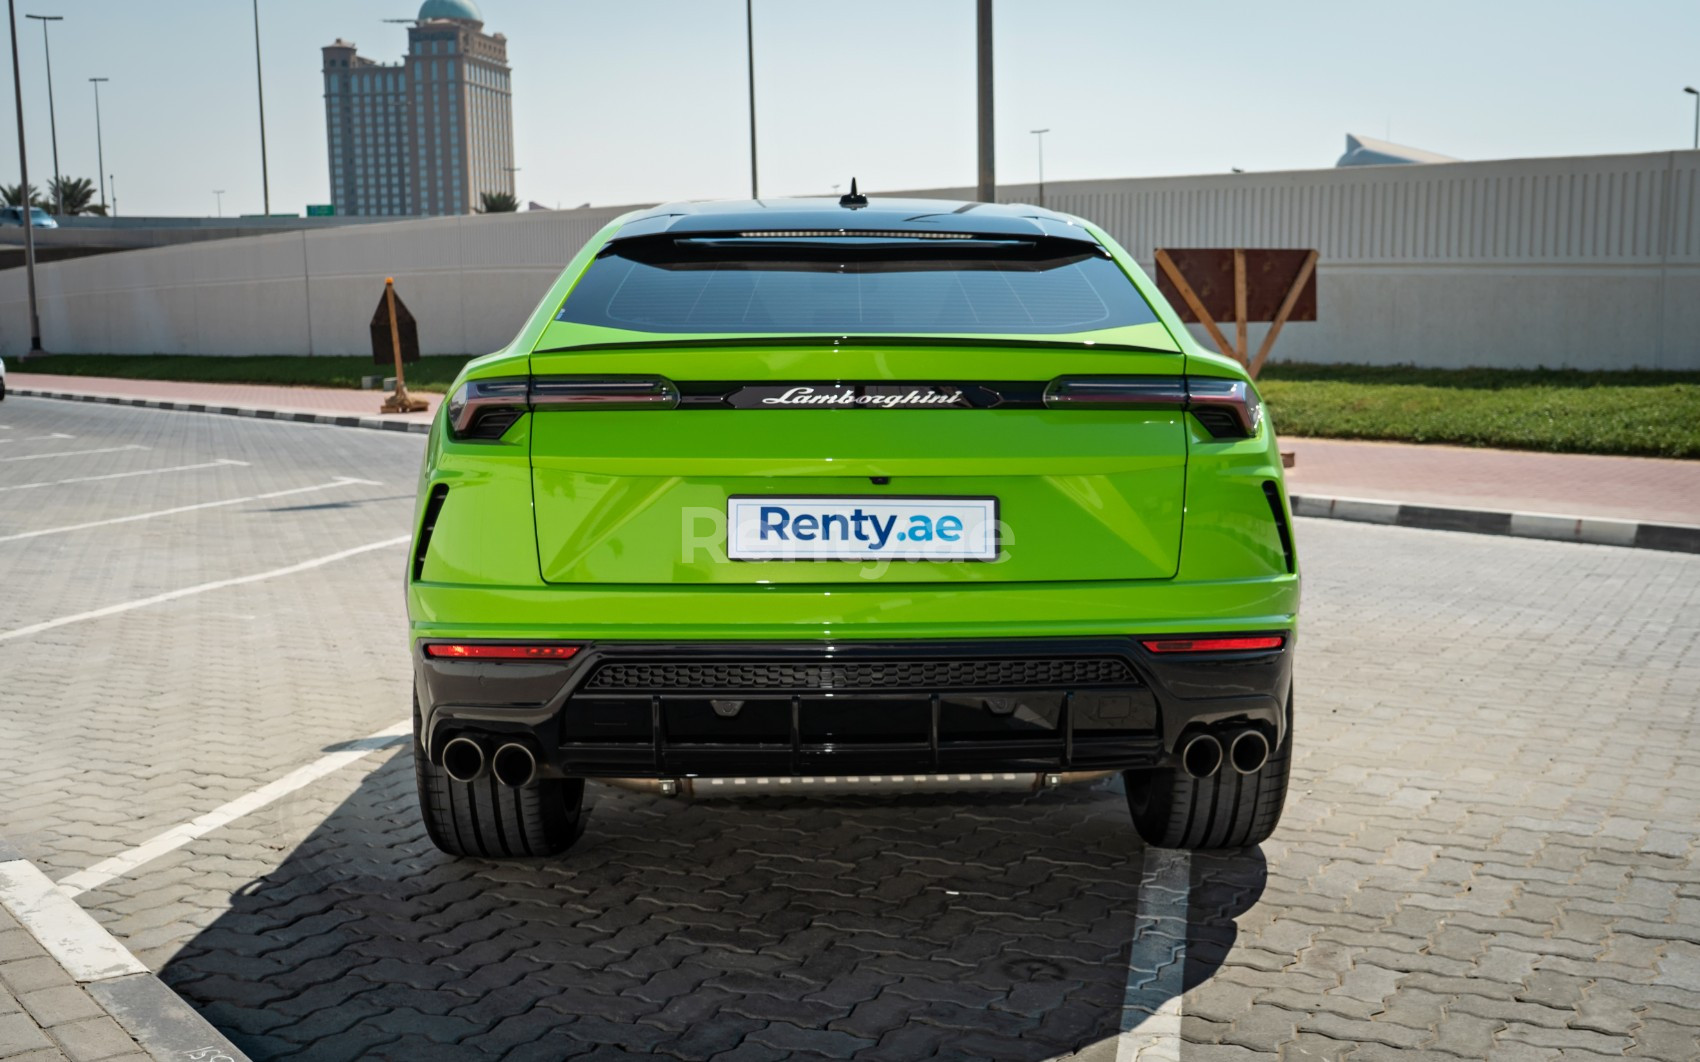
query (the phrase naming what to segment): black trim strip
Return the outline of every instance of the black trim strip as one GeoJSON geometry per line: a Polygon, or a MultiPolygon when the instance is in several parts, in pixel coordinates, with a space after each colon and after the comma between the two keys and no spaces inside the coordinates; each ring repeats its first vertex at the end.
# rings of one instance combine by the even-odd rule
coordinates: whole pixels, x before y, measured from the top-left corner
{"type": "Polygon", "coordinates": [[[1296,570],[1295,559],[1291,530],[1282,501],[1279,485],[1273,480],[1264,480],[1262,487],[1275,522],[1285,559],[1286,571],[1290,574],[1296,570]]]}
{"type": "Polygon", "coordinates": [[[413,578],[416,582],[422,579],[423,569],[434,528],[449,491],[448,484],[438,483],[433,487],[424,511],[413,567],[413,578]]]}

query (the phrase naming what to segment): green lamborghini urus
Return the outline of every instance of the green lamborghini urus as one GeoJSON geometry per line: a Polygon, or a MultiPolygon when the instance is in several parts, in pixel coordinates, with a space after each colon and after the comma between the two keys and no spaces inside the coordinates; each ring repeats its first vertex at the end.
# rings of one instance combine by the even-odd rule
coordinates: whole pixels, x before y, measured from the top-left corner
{"type": "Polygon", "coordinates": [[[432,841],[450,853],[487,857],[553,855],[576,839],[585,779],[667,796],[1049,787],[1121,776],[1134,827],[1148,845],[1200,849],[1256,845],[1273,831],[1284,801],[1292,746],[1292,665],[1300,581],[1277,443],[1255,387],[1238,363],[1200,348],[1131,256],[1091,222],[1044,208],[852,196],[664,206],[619,217],[585,244],[508,348],[468,363],[432,426],[421,479],[407,587],[415,681],[415,759],[421,808],[432,841]]]}

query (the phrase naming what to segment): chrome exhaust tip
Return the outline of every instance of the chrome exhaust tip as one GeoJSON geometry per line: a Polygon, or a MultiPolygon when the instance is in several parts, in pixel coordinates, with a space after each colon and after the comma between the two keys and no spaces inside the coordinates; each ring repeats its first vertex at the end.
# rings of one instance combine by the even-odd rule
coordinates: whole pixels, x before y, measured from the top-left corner
{"type": "Polygon", "coordinates": [[[482,777],[486,768],[486,758],[482,746],[473,739],[462,736],[451,740],[444,746],[442,754],[442,766],[451,779],[460,783],[469,783],[482,777]]]}
{"type": "Polygon", "coordinates": [[[511,788],[521,788],[532,783],[537,775],[537,759],[529,748],[520,743],[507,743],[497,749],[491,761],[491,770],[496,782],[511,788]]]}
{"type": "Polygon", "coordinates": [[[1192,778],[1206,778],[1215,774],[1223,763],[1223,748],[1220,741],[1214,735],[1202,734],[1189,739],[1182,748],[1180,757],[1182,768],[1192,778]]]}
{"type": "Polygon", "coordinates": [[[1271,750],[1268,739],[1260,730],[1248,729],[1240,732],[1233,737],[1228,748],[1228,761],[1235,771],[1241,774],[1251,774],[1261,769],[1268,760],[1271,750]]]}

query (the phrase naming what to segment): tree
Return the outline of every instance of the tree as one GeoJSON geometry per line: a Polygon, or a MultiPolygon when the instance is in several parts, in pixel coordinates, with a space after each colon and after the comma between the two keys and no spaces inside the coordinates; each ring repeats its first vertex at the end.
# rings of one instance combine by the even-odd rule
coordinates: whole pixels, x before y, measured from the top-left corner
{"type": "MultiPolygon", "coordinates": [[[[20,191],[20,184],[0,185],[0,198],[3,198],[5,205],[14,207],[22,205],[23,196],[20,191]]],[[[30,188],[29,201],[31,206],[45,207],[46,203],[37,195],[37,190],[32,184],[30,188]]]]}
{"type": "Polygon", "coordinates": [[[485,192],[480,194],[482,203],[478,213],[499,213],[514,212],[518,210],[519,203],[515,195],[503,192],[485,192]]]}
{"type": "Polygon", "coordinates": [[[85,178],[58,177],[49,183],[49,202],[42,205],[52,208],[51,204],[62,204],[62,213],[66,215],[104,214],[104,208],[94,204],[95,190],[92,180],[85,178]]]}

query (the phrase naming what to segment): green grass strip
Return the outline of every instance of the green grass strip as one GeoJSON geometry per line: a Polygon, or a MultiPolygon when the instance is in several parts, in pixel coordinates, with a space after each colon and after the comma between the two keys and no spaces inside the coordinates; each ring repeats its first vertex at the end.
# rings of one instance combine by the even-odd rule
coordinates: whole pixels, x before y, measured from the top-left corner
{"type": "Polygon", "coordinates": [[[1476,369],[1450,370],[1338,365],[1287,365],[1269,365],[1258,381],[1280,432],[1288,435],[1384,440],[1561,452],[1700,458],[1700,373],[1476,369]]]}

